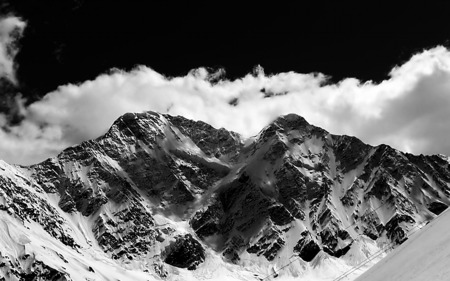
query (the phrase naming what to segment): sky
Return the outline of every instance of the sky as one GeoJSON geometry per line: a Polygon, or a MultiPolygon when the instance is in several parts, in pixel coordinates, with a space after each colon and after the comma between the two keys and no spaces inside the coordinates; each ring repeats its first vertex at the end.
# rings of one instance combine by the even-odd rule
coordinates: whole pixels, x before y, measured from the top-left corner
{"type": "Polygon", "coordinates": [[[65,148],[104,134],[116,118],[127,112],[156,111],[204,121],[216,127],[224,127],[249,137],[256,134],[279,115],[297,112],[309,122],[334,134],[353,135],[372,145],[385,143],[403,151],[419,154],[450,154],[448,121],[450,117],[450,31],[445,6],[415,7],[396,10],[375,4],[370,7],[352,7],[323,3],[319,6],[291,5],[241,7],[185,4],[181,6],[147,3],[143,1],[120,2],[110,1],[25,1],[17,0],[0,4],[0,158],[10,163],[33,164],[55,155],[65,148]]]}

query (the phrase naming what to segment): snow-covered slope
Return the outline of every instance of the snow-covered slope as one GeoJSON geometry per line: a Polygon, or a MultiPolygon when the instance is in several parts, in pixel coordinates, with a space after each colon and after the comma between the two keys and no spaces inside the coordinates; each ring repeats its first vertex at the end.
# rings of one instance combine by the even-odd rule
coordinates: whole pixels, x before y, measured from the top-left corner
{"type": "Polygon", "coordinates": [[[387,281],[391,280],[400,281],[421,281],[426,280],[441,281],[445,281],[449,280],[450,272],[450,212],[446,211],[422,229],[413,234],[406,242],[390,253],[382,260],[358,278],[357,281],[374,281],[383,280],[387,281]]]}
{"type": "Polygon", "coordinates": [[[13,280],[37,279],[48,280],[216,280],[250,280],[281,277],[285,279],[301,277],[305,280],[331,280],[387,245],[400,245],[411,230],[432,219],[450,204],[450,173],[448,159],[442,156],[417,156],[403,153],[384,145],[372,147],[353,137],[333,135],[306,122],[303,118],[293,114],[279,117],[256,136],[246,140],[237,134],[223,129],[216,129],[205,123],[151,112],[136,114],[126,114],[117,120],[104,136],[67,149],[55,157],[30,167],[19,167],[0,162],[0,220],[3,225],[0,234],[0,279],[13,280]]]}

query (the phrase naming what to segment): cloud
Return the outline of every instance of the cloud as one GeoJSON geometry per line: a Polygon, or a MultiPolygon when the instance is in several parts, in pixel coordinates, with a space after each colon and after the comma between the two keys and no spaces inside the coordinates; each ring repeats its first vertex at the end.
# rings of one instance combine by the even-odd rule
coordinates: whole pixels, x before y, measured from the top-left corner
{"type": "Polygon", "coordinates": [[[54,155],[65,147],[77,144],[84,140],[95,138],[106,132],[116,118],[125,113],[151,110],[208,122],[216,127],[224,127],[238,132],[248,137],[255,134],[279,115],[291,113],[302,115],[311,123],[327,130],[331,133],[353,135],[372,145],[385,143],[404,151],[427,154],[441,153],[450,155],[450,130],[447,122],[450,118],[450,51],[443,47],[437,47],[415,55],[408,61],[392,70],[388,79],[380,83],[364,82],[349,77],[337,83],[330,83],[324,74],[302,74],[291,72],[267,76],[260,67],[243,78],[234,80],[216,80],[223,75],[223,70],[213,71],[200,68],[182,77],[168,78],[146,67],[140,67],[130,72],[114,71],[78,85],[65,85],[46,95],[43,99],[21,109],[25,119],[20,125],[8,128],[0,134],[0,158],[13,163],[31,164],[54,155]]]}
{"type": "Polygon", "coordinates": [[[16,83],[14,63],[14,59],[18,51],[17,41],[22,35],[24,29],[27,24],[19,18],[14,16],[8,16],[0,19],[0,77],[4,77],[10,80],[11,82],[16,83]]]}

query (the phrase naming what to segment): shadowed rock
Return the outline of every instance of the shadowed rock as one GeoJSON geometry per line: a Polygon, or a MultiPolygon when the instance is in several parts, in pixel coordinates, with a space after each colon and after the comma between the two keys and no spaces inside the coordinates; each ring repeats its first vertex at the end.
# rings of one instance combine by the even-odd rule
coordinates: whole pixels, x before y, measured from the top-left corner
{"type": "Polygon", "coordinates": [[[203,248],[200,243],[196,240],[189,234],[182,236],[177,236],[175,242],[169,246],[166,250],[166,256],[164,260],[167,264],[178,267],[182,268],[186,268],[190,270],[195,270],[205,259],[205,252],[203,248]]]}

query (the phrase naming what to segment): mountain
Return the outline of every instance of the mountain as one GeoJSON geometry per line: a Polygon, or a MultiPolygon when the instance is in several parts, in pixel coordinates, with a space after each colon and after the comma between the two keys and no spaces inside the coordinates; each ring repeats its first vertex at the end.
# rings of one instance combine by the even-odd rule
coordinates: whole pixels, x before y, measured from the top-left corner
{"type": "Polygon", "coordinates": [[[105,135],[64,150],[58,156],[28,167],[11,165],[0,161],[0,220],[3,225],[0,237],[0,280],[219,280],[253,280],[283,276],[283,280],[300,276],[307,280],[331,280],[387,245],[401,245],[411,230],[433,219],[450,204],[450,171],[448,158],[441,155],[428,156],[403,153],[385,145],[375,147],[365,144],[354,137],[333,135],[294,114],[279,117],[252,138],[245,139],[236,133],[213,127],[203,122],[151,112],[125,114],[116,121],[105,135]]]}

